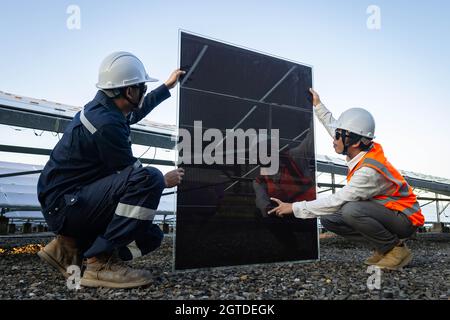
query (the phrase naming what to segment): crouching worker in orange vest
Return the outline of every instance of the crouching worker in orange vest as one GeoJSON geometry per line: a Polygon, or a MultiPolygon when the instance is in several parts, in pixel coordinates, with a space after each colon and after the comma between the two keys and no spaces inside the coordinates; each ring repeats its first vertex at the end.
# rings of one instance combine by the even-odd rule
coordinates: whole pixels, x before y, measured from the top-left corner
{"type": "Polygon", "coordinates": [[[293,214],[298,218],[315,218],[320,217],[321,224],[328,230],[349,239],[366,239],[375,249],[375,253],[364,262],[369,265],[375,265],[383,269],[397,270],[408,264],[412,258],[412,253],[401,239],[408,239],[418,227],[424,225],[424,219],[418,202],[411,188],[402,176],[391,164],[385,156],[381,145],[373,141],[374,137],[375,125],[374,119],[368,111],[358,108],[349,109],[342,114],[336,122],[330,111],[321,103],[319,95],[311,89],[314,108],[319,119],[334,139],[333,144],[336,152],[347,156],[347,164],[349,168],[347,179],[347,185],[342,188],[332,195],[312,201],[304,201],[292,203],[285,203],[275,198],[270,198],[279,205],[268,213],[280,216],[293,214]]]}

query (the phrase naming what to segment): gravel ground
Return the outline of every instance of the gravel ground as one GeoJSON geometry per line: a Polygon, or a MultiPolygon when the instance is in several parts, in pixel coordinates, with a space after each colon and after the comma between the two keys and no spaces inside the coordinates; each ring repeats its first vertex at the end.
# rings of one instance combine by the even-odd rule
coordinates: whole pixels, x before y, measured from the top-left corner
{"type": "Polygon", "coordinates": [[[410,241],[409,246],[413,251],[414,259],[408,267],[401,271],[383,271],[381,277],[381,290],[369,290],[366,285],[368,277],[367,268],[361,262],[371,253],[361,245],[348,242],[340,238],[332,237],[321,239],[321,261],[315,263],[293,264],[275,264],[271,265],[236,267],[185,272],[172,272],[172,238],[167,236],[160,249],[147,256],[133,261],[132,265],[151,270],[154,276],[154,283],[144,288],[123,290],[100,288],[83,288],[77,291],[69,290],[63,277],[41,261],[36,254],[8,254],[13,247],[29,244],[46,244],[51,238],[0,238],[0,248],[8,250],[0,255],[0,299],[334,299],[437,299],[450,300],[450,234],[420,234],[418,240],[410,241]]]}

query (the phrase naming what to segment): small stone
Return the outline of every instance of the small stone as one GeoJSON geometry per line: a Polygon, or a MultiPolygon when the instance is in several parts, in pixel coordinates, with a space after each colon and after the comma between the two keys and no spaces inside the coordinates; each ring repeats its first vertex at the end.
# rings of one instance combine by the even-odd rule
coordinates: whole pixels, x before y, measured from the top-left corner
{"type": "Polygon", "coordinates": [[[157,299],[161,298],[165,295],[161,292],[156,292],[151,295],[153,297],[151,298],[157,299]]]}

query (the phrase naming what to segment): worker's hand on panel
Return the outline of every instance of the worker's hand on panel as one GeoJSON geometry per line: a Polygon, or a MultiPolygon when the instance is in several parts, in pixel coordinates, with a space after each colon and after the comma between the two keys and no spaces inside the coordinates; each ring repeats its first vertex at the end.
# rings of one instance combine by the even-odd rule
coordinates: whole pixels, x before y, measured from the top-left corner
{"type": "Polygon", "coordinates": [[[293,213],[293,207],[292,203],[285,203],[280,200],[276,198],[270,198],[271,200],[276,202],[278,205],[277,207],[273,209],[268,212],[270,214],[274,214],[280,217],[284,216],[285,215],[289,215],[293,213]]]}
{"type": "Polygon", "coordinates": [[[180,168],[173,170],[165,174],[164,176],[166,187],[167,188],[171,188],[176,186],[181,183],[182,179],[184,175],[184,169],[180,168]]]}
{"type": "Polygon", "coordinates": [[[174,88],[180,77],[180,76],[185,74],[186,72],[179,69],[178,69],[174,71],[173,71],[169,78],[165,83],[165,84],[169,90],[170,89],[174,88]]]}
{"type": "Polygon", "coordinates": [[[321,102],[319,94],[311,88],[310,89],[310,93],[312,94],[313,98],[313,105],[316,106],[320,104],[321,102]]]}

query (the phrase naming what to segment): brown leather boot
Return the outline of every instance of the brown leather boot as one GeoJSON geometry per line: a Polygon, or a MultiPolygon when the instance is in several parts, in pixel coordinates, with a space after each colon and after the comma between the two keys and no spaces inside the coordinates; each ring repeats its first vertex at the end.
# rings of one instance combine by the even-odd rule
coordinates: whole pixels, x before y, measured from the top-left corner
{"type": "Polygon", "coordinates": [[[410,250],[404,245],[402,246],[397,246],[390,250],[378,263],[374,264],[382,269],[394,270],[398,270],[410,263],[413,256],[410,250]]]}
{"type": "Polygon", "coordinates": [[[81,262],[82,260],[76,244],[75,239],[59,235],[49,243],[37,253],[40,258],[58,270],[68,279],[69,275],[66,271],[68,266],[72,265],[76,265],[81,267],[81,262]]]}
{"type": "Polygon", "coordinates": [[[81,279],[81,285],[88,287],[127,288],[132,288],[146,285],[152,282],[152,276],[150,272],[145,270],[135,269],[130,267],[118,258],[116,254],[106,255],[95,258],[98,260],[90,263],[86,263],[86,268],[81,279]]]}
{"type": "Polygon", "coordinates": [[[365,260],[364,263],[367,265],[374,265],[380,261],[380,260],[385,256],[379,252],[375,250],[374,254],[365,260]]]}

